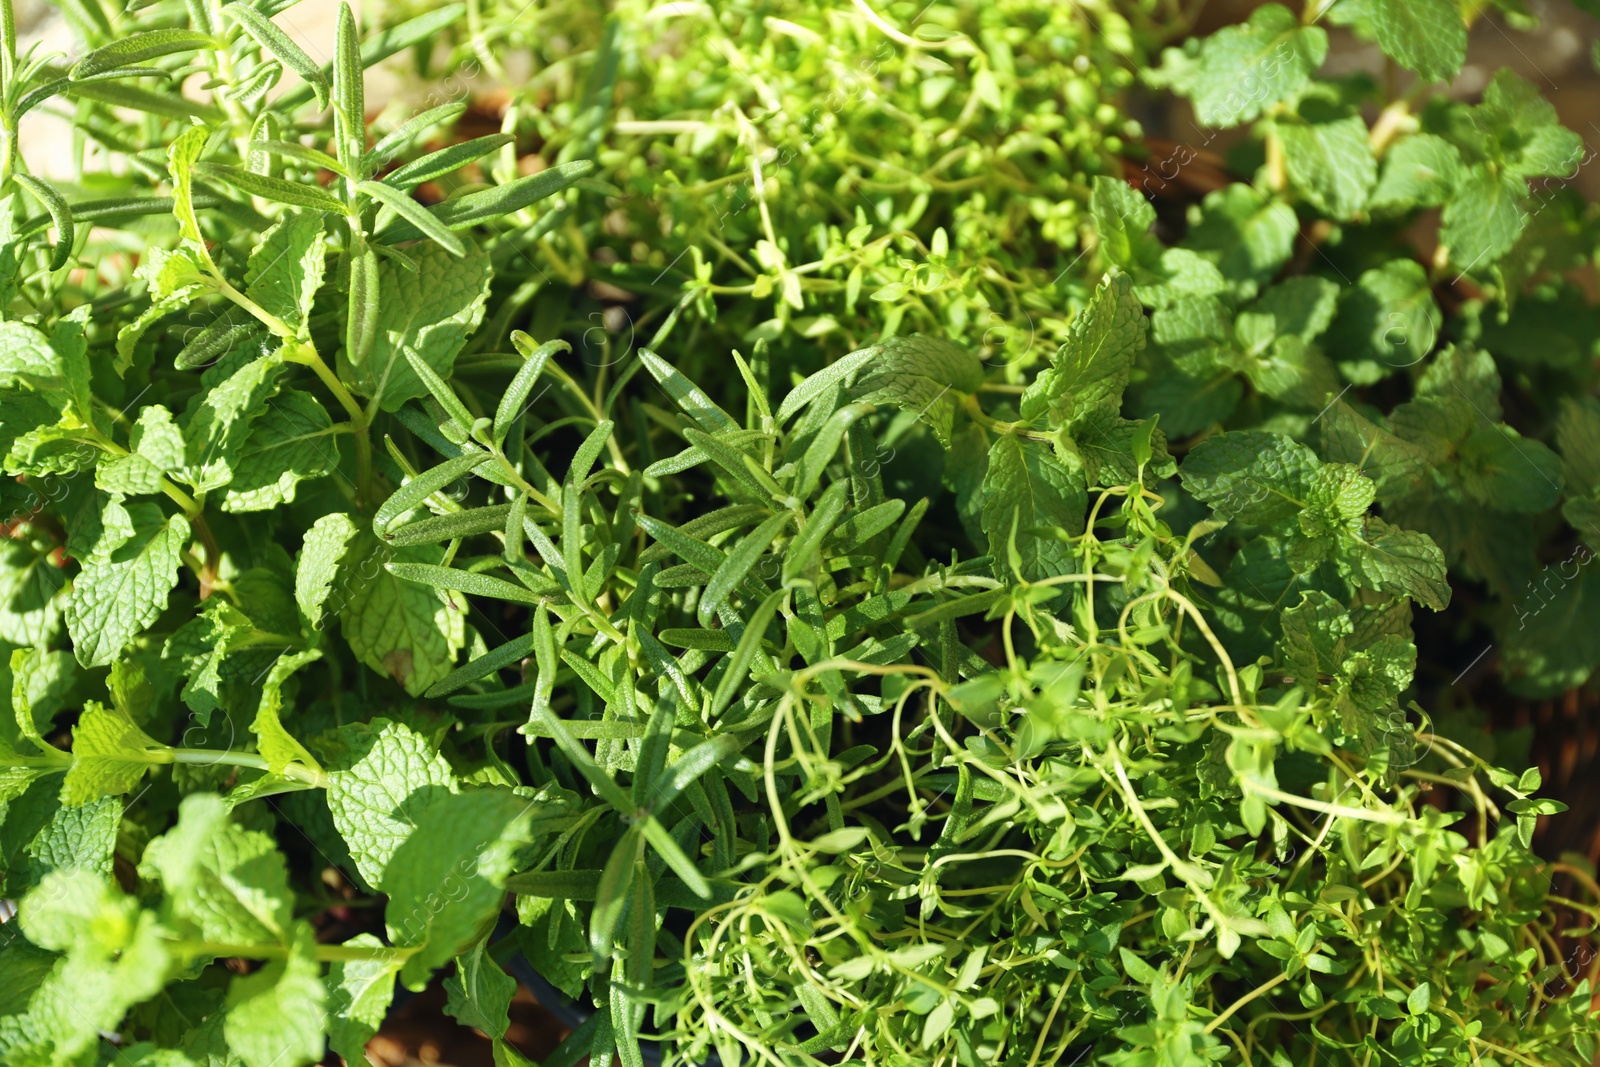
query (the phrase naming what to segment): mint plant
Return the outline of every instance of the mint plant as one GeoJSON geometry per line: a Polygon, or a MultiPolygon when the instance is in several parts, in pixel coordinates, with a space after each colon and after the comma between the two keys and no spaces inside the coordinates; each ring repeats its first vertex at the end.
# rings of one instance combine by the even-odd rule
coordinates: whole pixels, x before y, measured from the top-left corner
{"type": "MultiPolygon", "coordinates": [[[[272,22],[281,5],[74,6],[79,59],[21,53],[2,0],[0,400],[10,537],[0,544],[10,714],[0,718],[0,936],[0,1062],[282,1067],[362,1057],[397,993],[443,983],[449,1016],[486,1036],[498,1064],[530,1063],[507,1039],[517,955],[587,1013],[545,1063],[820,1064],[1591,1063],[1596,1051],[1593,972],[1577,947],[1600,927],[1600,888],[1586,863],[1530,852],[1538,819],[1561,812],[1539,776],[1475,755],[1416,703],[1414,613],[1450,610],[1468,553],[1417,494],[1457,501],[1468,516],[1539,514],[1558,499],[1509,470],[1505,440],[1590,495],[1588,406],[1572,403],[1557,428],[1562,460],[1499,425],[1505,380],[1473,336],[1420,358],[1412,400],[1389,414],[1330,395],[1392,337],[1353,313],[1411,292],[1412,324],[1435,323],[1406,260],[1351,294],[1290,262],[1297,209],[1349,205],[1350,189],[1215,196],[1175,247],[1155,239],[1149,205],[1104,174],[1061,201],[1061,218],[1093,217],[1100,242],[1082,269],[1031,246],[1017,279],[981,240],[985,206],[946,227],[862,212],[854,238],[817,223],[818,266],[798,261],[808,202],[760,194],[760,233],[729,230],[683,286],[638,285],[640,345],[598,344],[575,289],[667,196],[627,200],[614,141],[661,131],[622,114],[634,24],[563,13],[599,37],[590,67],[540,122],[568,125],[519,176],[525,100],[508,106],[504,132],[469,136],[465,99],[367,114],[363,71],[448,32],[489,69],[529,41],[508,11],[449,5],[361,36],[347,6],[325,65],[272,22]],[[1084,298],[1051,328],[1051,354],[999,362],[962,316],[1004,289],[1020,302],[1048,268],[1084,298]],[[61,99],[107,166],[46,182],[17,151],[17,117],[61,99]],[[793,314],[855,292],[895,247],[921,279],[963,272],[972,292],[887,280],[849,326],[793,314]],[[1372,346],[1322,347],[1339,330],[1372,346]]],[[[893,46],[900,73],[942,71],[938,50],[988,72],[953,116],[934,87],[926,127],[959,138],[978,113],[1048,115],[1038,46],[985,8],[963,37],[912,36],[863,3],[824,16],[893,46]]],[[[1160,75],[1188,90],[1288,39],[1292,61],[1247,72],[1244,101],[1215,94],[1215,114],[1289,124],[1284,102],[1319,91],[1320,29],[1270,9],[1173,57],[1160,75]]],[[[1410,12],[1375,32],[1420,70],[1444,64],[1410,12]]],[[[1072,39],[1117,51],[1119,26],[1155,33],[1153,11],[1131,4],[1131,18],[1072,39]]],[[[722,25],[701,46],[783,65],[722,25]]],[[[1099,114],[1084,126],[1084,168],[1108,149],[1099,114]]],[[[772,16],[779,36],[815,47],[804,24],[772,16]]]]}

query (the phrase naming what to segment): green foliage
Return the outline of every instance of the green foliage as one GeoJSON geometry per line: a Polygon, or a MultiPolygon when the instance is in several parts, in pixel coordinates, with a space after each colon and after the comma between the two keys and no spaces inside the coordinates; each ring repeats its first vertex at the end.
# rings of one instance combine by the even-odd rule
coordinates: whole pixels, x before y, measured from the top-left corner
{"type": "MultiPolygon", "coordinates": [[[[361,37],[346,6],[324,66],[272,22],[284,5],[72,6],[82,59],[18,55],[9,16],[0,25],[0,439],[11,518],[0,564],[11,711],[0,718],[0,893],[19,904],[0,958],[0,1063],[302,1066],[331,1053],[357,1063],[401,985],[445,984],[447,1014],[491,1040],[497,1064],[526,1062],[506,1040],[516,952],[591,1012],[551,1061],[638,1064],[657,1038],[667,1063],[880,1064],[1522,1063],[1579,1067],[1596,1052],[1590,984],[1550,950],[1600,922],[1592,877],[1529,852],[1536,821],[1562,806],[1437,728],[1421,705],[1413,606],[1444,612],[1462,581],[1512,596],[1525,564],[1504,531],[1600,517],[1600,406],[1563,404],[1548,449],[1504,397],[1525,382],[1496,357],[1493,312],[1445,320],[1432,294],[1443,269],[1532,283],[1503,251],[1468,265],[1454,246],[1429,265],[1329,246],[1325,270],[1295,258],[1302,217],[1389,237],[1426,206],[1488,246],[1533,240],[1539,223],[1480,226],[1573,149],[1535,93],[1502,76],[1479,105],[1429,104],[1374,138],[1355,88],[1318,79],[1327,34],[1279,5],[1172,53],[1153,78],[1191,96],[1210,122],[1259,122],[1269,194],[1235,185],[1208,196],[1177,243],[1155,236],[1156,210],[1108,172],[1136,127],[1107,101],[1173,17],[1168,4],[941,4],[925,11],[807,3],[595,12],[591,5],[434,8],[361,37]],[[364,69],[411,48],[426,73],[436,37],[491,73],[523,49],[548,62],[509,98],[502,133],[467,136],[462,101],[368,115],[364,69]],[[117,165],[56,186],[28,175],[13,133],[22,112],[57,97],[117,165]],[[1386,409],[1352,389],[1406,381],[1410,398],[1386,409]]],[[[1461,59],[1447,11],[1352,0],[1340,15],[1422,76],[1444,78],[1461,59]]],[[[1505,654],[1529,678],[1581,678],[1584,642],[1543,637],[1505,654]]]]}

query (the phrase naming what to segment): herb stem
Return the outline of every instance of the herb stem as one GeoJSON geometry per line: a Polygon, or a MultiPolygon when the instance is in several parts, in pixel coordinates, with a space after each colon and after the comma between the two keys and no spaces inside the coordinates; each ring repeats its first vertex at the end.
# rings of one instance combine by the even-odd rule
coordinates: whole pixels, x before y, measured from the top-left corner
{"type": "Polygon", "coordinates": [[[355,440],[357,456],[357,502],[362,505],[369,500],[372,484],[372,449],[369,431],[370,414],[355,398],[310,341],[286,340],[283,352],[284,359],[310,368],[330,391],[350,418],[349,428],[355,440]]]}
{"type": "Polygon", "coordinates": [[[272,772],[265,758],[261,754],[228,750],[177,748],[157,749],[148,753],[150,763],[165,764],[211,765],[222,764],[265,771],[318,788],[328,788],[328,776],[324,772],[296,763],[288,763],[281,771],[272,772]]]}
{"type": "MultiPolygon", "coordinates": [[[[289,956],[289,946],[281,944],[255,944],[200,941],[177,941],[181,953],[192,956],[211,956],[219,958],[284,959],[289,956]]],[[[403,947],[317,944],[314,949],[318,962],[363,961],[384,962],[409,957],[417,951],[417,947],[403,947]]]]}
{"type": "Polygon", "coordinates": [[[1247,1004],[1269,992],[1288,979],[1288,973],[1285,971],[1262,983],[1238,999],[1206,1025],[1203,1032],[1207,1034],[1212,1033],[1247,1004]]]}

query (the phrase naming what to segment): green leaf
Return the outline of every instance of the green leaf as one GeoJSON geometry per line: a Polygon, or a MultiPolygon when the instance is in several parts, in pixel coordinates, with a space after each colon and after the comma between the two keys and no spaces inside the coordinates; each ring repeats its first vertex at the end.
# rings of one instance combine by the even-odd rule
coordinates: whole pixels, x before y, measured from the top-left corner
{"type": "Polygon", "coordinates": [[[66,775],[62,790],[63,803],[82,804],[99,798],[131,792],[151,767],[161,760],[163,746],[140,730],[120,707],[108,708],[91,700],[73,730],[73,763],[66,775]]]}
{"type": "Polygon", "coordinates": [[[283,705],[283,687],[289,676],[302,667],[321,658],[320,650],[314,649],[282,656],[276,660],[262,681],[262,693],[257,712],[249,730],[257,736],[257,749],[266,760],[270,772],[280,775],[289,764],[295,763],[315,771],[321,771],[320,763],[283,727],[280,716],[283,705]]]}
{"type": "Polygon", "coordinates": [[[61,569],[52,563],[50,553],[23,541],[9,540],[0,543],[0,639],[15,645],[48,646],[53,642],[60,629],[66,597],[64,593],[67,583],[61,569]]]}
{"type": "MultiPolygon", "coordinates": [[[[402,952],[391,950],[387,957],[380,954],[368,959],[332,962],[325,980],[329,1046],[348,1063],[361,1063],[367,1043],[386,1019],[393,994],[395,981],[405,957],[402,952]]],[[[375,935],[363,933],[343,942],[347,947],[374,950],[383,949],[383,944],[375,935]]]]}
{"type": "Polygon", "coordinates": [[[434,746],[408,726],[379,717],[367,725],[344,727],[339,736],[345,747],[344,755],[329,769],[327,799],[335,827],[346,842],[361,877],[371,886],[382,887],[385,868],[427,809],[457,788],[449,766],[434,746]]]}
{"type": "Polygon", "coordinates": [[[265,15],[244,0],[237,0],[222,7],[222,13],[244,28],[259,45],[288,68],[295,71],[312,89],[315,95],[317,110],[328,107],[330,86],[320,67],[285,33],[265,15]]]}
{"type": "Polygon", "coordinates": [[[76,579],[64,614],[79,662],[85,666],[103,666],[110,663],[134,637],[155,622],[166,606],[168,595],[177,582],[180,555],[189,537],[189,524],[181,514],[165,517],[156,504],[143,503],[126,506],[110,499],[100,515],[104,531],[76,579]]]}
{"type": "Polygon", "coordinates": [[[989,537],[988,547],[998,577],[1010,577],[1013,544],[1023,580],[1034,581],[1076,570],[1070,545],[1050,535],[1057,532],[1073,538],[1082,534],[1088,505],[1087,489],[1082,471],[1068,469],[1047,447],[1009,434],[996,439],[989,451],[989,466],[983,481],[983,526],[989,537]]]}
{"type": "Polygon", "coordinates": [[[1370,21],[1379,45],[1386,54],[1427,81],[1450,81],[1460,70],[1467,53],[1467,27],[1460,8],[1453,0],[1377,0],[1372,6],[1370,21]]]}
{"type": "Polygon", "coordinates": [[[207,163],[194,163],[194,170],[206,178],[222,182],[248,195],[296,207],[343,216],[345,209],[344,203],[318,186],[258,174],[239,167],[207,163]]]}
{"type": "Polygon", "coordinates": [[[160,880],[165,893],[166,920],[181,929],[190,929],[202,940],[237,944],[290,942],[294,933],[293,903],[285,861],[270,834],[242,828],[230,820],[227,803],[215,794],[197,793],[185,797],[180,804],[177,825],[148,845],[139,866],[142,876],[160,880]]]}
{"type": "Polygon", "coordinates": [[[1053,357],[1051,368],[1039,375],[1023,394],[1020,410],[1024,419],[1038,419],[1048,412],[1054,425],[1070,426],[1090,411],[1103,406],[1119,407],[1136,356],[1145,346],[1144,311],[1133,290],[1130,277],[1119,273],[1098,289],[1091,303],[1074,319],[1065,342],[1053,357]]]}
{"type": "MultiPolygon", "coordinates": [[[[717,405],[694,383],[688,379],[669,363],[647,349],[640,349],[640,362],[679,408],[708,434],[738,429],[738,424],[717,405]]],[[[781,410],[778,417],[781,422],[784,414],[781,410]]]]}
{"type": "Polygon", "coordinates": [[[223,498],[222,509],[228,512],[252,512],[268,510],[294,501],[299,483],[334,473],[339,463],[338,437],[333,423],[324,407],[307,393],[291,389],[267,402],[267,412],[250,427],[223,498]]]}
{"type": "Polygon", "coordinates": [[[357,191],[384,205],[413,225],[426,237],[457,257],[465,256],[466,246],[450,230],[423,206],[401,190],[382,182],[362,181],[356,185],[357,191]]]}
{"type": "Polygon", "coordinates": [[[529,840],[530,803],[505,789],[484,789],[471,792],[445,794],[415,814],[416,827],[396,851],[380,886],[389,897],[384,920],[393,944],[416,949],[402,967],[401,980],[411,989],[421,989],[435,970],[488,933],[504,899],[506,878],[515,870],[517,849],[529,840]]]}
{"type": "Polygon", "coordinates": [[[229,485],[235,475],[235,465],[243,462],[252,426],[268,408],[272,395],[277,392],[283,372],[283,364],[275,358],[261,358],[244,363],[191,400],[180,421],[187,454],[185,464],[172,474],[198,491],[203,492],[229,485]]]}
{"type": "Polygon", "coordinates": [[[1262,197],[1250,184],[1240,182],[1229,184],[1207,195],[1189,231],[1184,245],[1213,261],[1235,290],[1246,299],[1254,296],[1259,286],[1270,280],[1290,258],[1300,228],[1294,209],[1280,200],[1262,197]]]}
{"type": "Polygon", "coordinates": [[[1399,210],[1441,206],[1447,201],[1465,173],[1465,167],[1458,148],[1442,137],[1428,133],[1418,133],[1400,139],[1387,153],[1381,178],[1369,201],[1369,207],[1374,210],[1390,209],[1399,210]]]}
{"type": "MultiPolygon", "coordinates": [[[[265,310],[304,335],[306,324],[315,296],[323,281],[326,254],[323,224],[319,216],[303,212],[291,212],[265,233],[252,250],[246,272],[246,295],[265,310]]],[[[229,7],[244,6],[237,2],[229,7]]]]}
{"type": "Polygon", "coordinates": [[[1470,168],[1444,209],[1440,239],[1448,249],[1452,266],[1460,273],[1487,268],[1513,248],[1527,221],[1520,204],[1527,191],[1523,183],[1482,163],[1470,168]]]}
{"type": "Polygon", "coordinates": [[[73,66],[71,75],[77,79],[86,79],[105,72],[137,65],[156,58],[180,52],[217,48],[219,43],[208,34],[180,28],[169,28],[132,33],[91,52],[73,66]]]}
{"type": "Polygon", "coordinates": [[[338,10],[332,83],[332,97],[339,157],[353,166],[364,152],[366,123],[364,89],[364,70],[359,36],[349,4],[342,0],[338,10]]]}
{"type": "Polygon", "coordinates": [[[1364,208],[1377,178],[1377,167],[1369,141],[1367,125],[1358,114],[1335,117],[1318,115],[1310,121],[1299,123],[1277,123],[1275,129],[1282,142],[1287,174],[1293,186],[1317,209],[1335,219],[1344,220],[1353,218],[1364,208]]]}
{"type": "MultiPolygon", "coordinates": [[[[596,166],[592,161],[582,160],[555,165],[537,174],[515,179],[502,185],[454,197],[430,208],[432,213],[447,229],[459,231],[525,209],[533,204],[567,188],[593,172],[596,166]]],[[[378,229],[377,237],[390,245],[423,237],[411,222],[398,219],[378,229]]]]}
{"type": "Polygon", "coordinates": [[[323,1058],[327,1025],[325,1013],[326,997],[310,925],[300,923],[285,959],[272,961],[255,973],[234,978],[229,987],[223,1030],[229,1050],[248,1067],[303,1067],[323,1058]]]}
{"type": "Polygon", "coordinates": [[[503,1038],[509,1025],[509,1006],[518,983],[503,971],[486,952],[484,944],[480,942],[464,955],[457,957],[455,973],[443,982],[448,999],[444,1011],[463,1025],[475,1028],[492,1038],[503,1038]]]}
{"type": "Polygon", "coordinates": [[[410,695],[420,695],[449,673],[465,643],[464,616],[467,603],[458,593],[439,593],[400,578],[383,565],[390,562],[436,564],[444,557],[442,551],[431,546],[385,547],[369,534],[361,534],[349,547],[350,566],[358,568],[364,580],[353,584],[339,609],[341,631],[353,654],[376,672],[401,684],[410,695]]]}
{"type": "Polygon", "coordinates": [[[1105,176],[1097,176],[1094,181],[1091,198],[1091,207],[1103,252],[1113,265],[1125,270],[1152,265],[1159,260],[1161,250],[1159,242],[1149,231],[1156,221],[1155,209],[1146,198],[1123,181],[1105,176]]]}
{"type": "Polygon", "coordinates": [[[1341,295],[1338,313],[1325,340],[1347,377],[1359,384],[1371,384],[1397,369],[1418,365],[1434,348],[1443,319],[1425,269],[1412,259],[1399,259],[1366,271],[1341,295]]]}
{"type": "Polygon", "coordinates": [[[1448,606],[1451,596],[1444,559],[1437,545],[1427,535],[1397,528],[1375,517],[1366,519],[1365,536],[1357,541],[1355,551],[1340,560],[1350,567],[1356,581],[1366,588],[1408,596],[1436,611],[1441,611],[1448,606]]]}
{"type": "Polygon", "coordinates": [[[1514,513],[1536,513],[1554,507],[1561,497],[1564,477],[1561,461],[1550,449],[1538,441],[1524,438],[1510,427],[1503,425],[1480,425],[1461,445],[1459,454],[1462,484],[1469,494],[1481,504],[1514,513]]]}
{"type": "Polygon", "coordinates": [[[1312,450],[1283,435],[1256,431],[1235,431],[1208,438],[1192,449],[1180,469],[1184,487],[1200,501],[1210,504],[1217,518],[1266,526],[1297,515],[1309,497],[1312,478],[1321,465],[1312,450]]]}
{"type": "Polygon", "coordinates": [[[929,425],[942,443],[948,446],[956,409],[962,395],[974,393],[983,384],[983,366],[977,356],[962,347],[938,338],[915,335],[889,338],[872,348],[873,356],[854,374],[849,396],[858,402],[891,405],[913,413],[929,425]]]}
{"type": "Polygon", "coordinates": [[[378,267],[379,306],[373,325],[375,340],[367,356],[356,360],[347,349],[340,354],[340,372],[356,393],[369,398],[384,411],[395,411],[408,399],[426,396],[428,391],[411,367],[407,356],[423,361],[443,379],[450,378],[456,356],[482,318],[492,273],[488,255],[475,247],[460,259],[435,244],[408,251],[418,269],[415,273],[387,260],[378,267]]]}
{"type": "MultiPolygon", "coordinates": [[[[382,184],[396,190],[408,191],[418,185],[451,173],[515,141],[515,137],[505,132],[476,138],[448,146],[402,165],[383,177],[382,184]]],[[[426,234],[429,226],[439,227],[443,225],[436,217],[424,211],[428,216],[426,223],[409,215],[405,217],[426,234]]]]}
{"type": "Polygon", "coordinates": [[[74,240],[74,225],[70,207],[58,191],[49,184],[28,174],[17,174],[16,178],[46,209],[58,231],[49,267],[51,271],[58,271],[70,261],[74,240]]]}
{"type": "Polygon", "coordinates": [[[314,630],[321,628],[321,622],[327,615],[337,613],[340,607],[337,602],[331,609],[325,607],[341,562],[359,531],[353,519],[342,512],[320,516],[306,533],[295,572],[295,598],[304,618],[314,630]]]}
{"type": "Polygon", "coordinates": [[[1301,20],[1281,4],[1270,3],[1256,9],[1246,24],[1223,28],[1201,43],[1198,63],[1189,90],[1200,122],[1209,126],[1230,126],[1253,120],[1276,105],[1294,99],[1327,55],[1327,33],[1320,27],[1302,25],[1301,20]]]}

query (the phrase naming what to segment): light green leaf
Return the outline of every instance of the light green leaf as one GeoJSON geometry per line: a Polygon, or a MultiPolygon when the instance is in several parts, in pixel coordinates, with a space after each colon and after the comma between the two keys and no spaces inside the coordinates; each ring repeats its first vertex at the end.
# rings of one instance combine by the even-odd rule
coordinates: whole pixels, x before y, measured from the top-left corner
{"type": "Polygon", "coordinates": [[[341,371],[357,393],[370,398],[385,411],[394,411],[410,398],[427,396],[427,389],[408,363],[407,352],[426,363],[442,378],[449,379],[457,353],[481,320],[492,274],[488,255],[474,246],[460,259],[435,244],[410,249],[407,253],[419,269],[414,273],[386,259],[379,267],[379,309],[374,325],[377,335],[368,356],[346,369],[348,353],[340,354],[341,371]]]}
{"type": "Polygon", "coordinates": [[[353,654],[375,671],[398,682],[412,695],[419,695],[448,674],[465,643],[466,600],[459,592],[434,590],[403,579],[386,568],[387,562],[437,565],[443,557],[442,547],[424,545],[390,548],[364,532],[350,542],[348,567],[357,568],[363,580],[353,582],[339,609],[342,633],[353,654]]]}
{"type": "Polygon", "coordinates": [[[447,995],[445,1011],[463,1025],[475,1028],[492,1038],[503,1038],[509,1025],[509,1006],[518,982],[503,971],[486,952],[481,942],[456,959],[456,971],[443,982],[447,995]]]}
{"type": "MultiPolygon", "coordinates": [[[[365,1046],[385,1020],[393,995],[395,979],[403,963],[404,954],[395,949],[388,957],[334,962],[329,967],[325,981],[330,1047],[348,1063],[358,1065],[363,1061],[365,1046]]],[[[373,934],[360,934],[344,943],[348,946],[367,949],[382,949],[383,943],[373,934]]]]}
{"type": "Polygon", "coordinates": [[[313,649],[283,656],[276,660],[262,682],[262,693],[257,712],[249,730],[257,736],[257,746],[272,773],[280,775],[288,764],[297,763],[313,770],[321,770],[320,764],[284,727],[280,718],[283,702],[282,689],[289,676],[301,667],[322,658],[319,650],[313,649]]]}
{"type": "Polygon", "coordinates": [[[487,934],[504,899],[506,878],[515,871],[517,847],[528,841],[532,806],[508,789],[486,789],[443,795],[416,814],[416,827],[395,852],[380,886],[389,897],[384,919],[393,944],[418,949],[404,964],[400,977],[409,988],[422,989],[434,970],[487,934]]]}
{"type": "Polygon", "coordinates": [[[1354,218],[1364,207],[1377,178],[1377,167],[1368,138],[1368,128],[1358,114],[1297,123],[1278,123],[1275,128],[1282,142],[1287,173],[1291,183],[1316,208],[1335,219],[1344,220],[1354,218]]]}
{"type": "Polygon", "coordinates": [[[1094,181],[1091,199],[1091,208],[1103,252],[1113,265],[1125,270],[1154,264],[1159,258],[1161,250],[1159,241],[1149,232],[1156,220],[1155,209],[1146,198],[1122,180],[1105,176],[1097,176],[1094,181]]]}
{"type": "MultiPolygon", "coordinates": [[[[251,253],[246,272],[246,294],[264,310],[304,336],[306,321],[316,294],[323,281],[326,251],[322,217],[303,211],[289,213],[262,236],[251,253]]],[[[230,7],[245,6],[237,3],[230,7]]]]}
{"type": "Polygon", "coordinates": [[[1461,180],[1465,169],[1459,150],[1443,137],[1426,133],[1418,133],[1402,138],[1388,151],[1381,178],[1369,202],[1369,208],[1402,210],[1443,205],[1461,180]]]}
{"type": "Polygon", "coordinates": [[[1449,81],[1460,71],[1467,52],[1467,28],[1459,5],[1453,0],[1378,0],[1372,7],[1370,22],[1380,48],[1400,64],[1430,82],[1449,81]]]}
{"type": "Polygon", "coordinates": [[[241,462],[253,423],[268,410],[269,401],[278,389],[284,368],[278,359],[268,357],[247,361],[191,401],[180,421],[187,452],[185,464],[173,474],[201,493],[229,485],[233,477],[235,465],[241,462]]]}
{"type": "Polygon", "coordinates": [[[1444,209],[1442,220],[1441,241],[1448,249],[1453,269],[1462,273],[1488,267],[1512,249],[1527,222],[1520,205],[1527,190],[1522,181],[1507,176],[1482,163],[1470,168],[1444,209]]]}
{"type": "Polygon", "coordinates": [[[448,763],[427,740],[403,724],[379,718],[366,725],[345,727],[339,735],[346,748],[343,758],[329,771],[328,804],[335,826],[348,845],[359,872],[371,887],[381,886],[385,867],[427,808],[457,787],[448,763]]]}
{"type": "Polygon", "coordinates": [[[1256,431],[1235,431],[1208,438],[1191,450],[1180,470],[1184,487],[1197,498],[1210,505],[1219,519],[1265,525],[1296,516],[1309,497],[1311,481],[1321,464],[1310,449],[1283,435],[1256,431]]]}
{"type": "Polygon", "coordinates": [[[1327,56],[1327,33],[1320,27],[1303,25],[1298,17],[1280,4],[1270,3],[1255,9],[1248,23],[1224,28],[1202,42],[1198,64],[1189,88],[1199,121],[1208,126],[1232,126],[1255,119],[1277,104],[1292,100],[1327,56]]]}
{"type": "Polygon", "coordinates": [[[1131,278],[1119,273],[1099,288],[1089,305],[1074,319],[1065,342],[1053,357],[1052,365],[1024,392],[1020,408],[1024,419],[1038,419],[1048,412],[1054,425],[1069,426],[1092,410],[1102,406],[1119,407],[1136,355],[1144,348],[1146,334],[1143,309],[1133,290],[1131,278]]]}
{"type": "Polygon", "coordinates": [[[299,483],[331,474],[339,463],[338,434],[325,408],[308,393],[292,389],[264,402],[268,410],[252,424],[241,447],[221,507],[226,512],[265,511],[293,501],[299,483]]]}
{"type": "Polygon", "coordinates": [[[1024,580],[1034,581],[1074,571],[1075,565],[1069,544],[1050,535],[1057,532],[1070,537],[1082,534],[1088,503],[1087,490],[1082,469],[1069,470],[1046,446],[1011,435],[1002,435],[990,447],[988,469],[983,482],[983,526],[988,534],[988,547],[997,576],[1011,576],[1010,549],[1014,542],[1024,580]]]}
{"type": "Polygon", "coordinates": [[[64,614],[79,662],[85,666],[105,666],[139,633],[155,622],[166,606],[168,595],[177,581],[181,554],[191,531],[183,515],[164,516],[156,504],[144,503],[125,506],[111,499],[102,510],[103,534],[76,579],[64,614]]]}
{"type": "Polygon", "coordinates": [[[67,582],[62,569],[52,563],[51,554],[26,541],[7,539],[0,542],[0,640],[16,645],[50,646],[59,631],[65,603],[67,582]]]}
{"type": "Polygon", "coordinates": [[[1365,588],[1408,596],[1436,611],[1441,611],[1448,606],[1451,596],[1444,559],[1437,545],[1427,535],[1397,528],[1375,517],[1368,517],[1364,537],[1354,542],[1354,550],[1342,553],[1340,563],[1348,566],[1355,580],[1365,588]]]}
{"type": "Polygon", "coordinates": [[[295,597],[300,610],[313,629],[320,629],[322,620],[328,615],[338,613],[341,605],[337,603],[330,609],[325,606],[341,561],[359,530],[354,520],[344,512],[321,515],[307,532],[296,566],[295,581],[295,597]]]}
{"type": "Polygon", "coordinates": [[[228,992],[224,1030],[228,1047],[248,1067],[304,1067],[321,1059],[325,1051],[326,997],[310,925],[298,923],[286,959],[270,961],[256,973],[234,978],[228,992]]]}
{"type": "Polygon", "coordinates": [[[292,936],[294,895],[289,887],[287,865],[272,836],[258,830],[245,829],[230,820],[227,802],[215,794],[193,793],[180,802],[177,825],[148,845],[140,864],[141,875],[163,883],[167,921],[192,928],[200,939],[224,943],[287,943],[292,936]]]}

